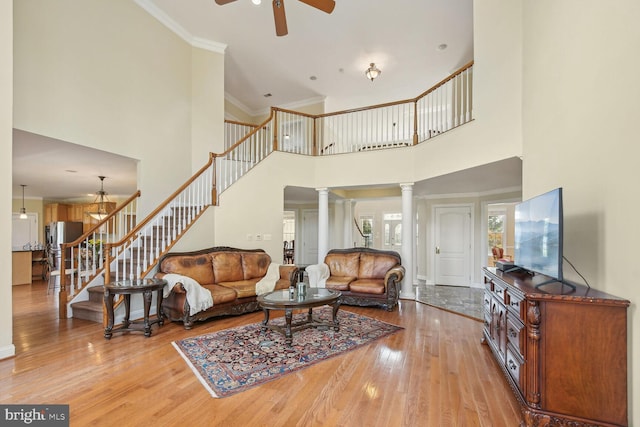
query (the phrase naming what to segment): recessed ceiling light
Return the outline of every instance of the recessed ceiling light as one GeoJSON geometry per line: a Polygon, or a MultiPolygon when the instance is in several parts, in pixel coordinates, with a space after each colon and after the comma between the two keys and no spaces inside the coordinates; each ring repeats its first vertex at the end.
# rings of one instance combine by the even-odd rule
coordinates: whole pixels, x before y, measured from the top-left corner
{"type": "Polygon", "coordinates": [[[271,97],[272,95],[271,93],[267,93],[263,95],[265,98],[271,97]]]}
{"type": "Polygon", "coordinates": [[[437,49],[442,51],[443,50],[447,49],[448,45],[444,43],[439,45],[438,45],[437,49]]]}
{"type": "Polygon", "coordinates": [[[261,4],[261,0],[252,0],[252,3],[255,5],[259,5],[261,4]]]}

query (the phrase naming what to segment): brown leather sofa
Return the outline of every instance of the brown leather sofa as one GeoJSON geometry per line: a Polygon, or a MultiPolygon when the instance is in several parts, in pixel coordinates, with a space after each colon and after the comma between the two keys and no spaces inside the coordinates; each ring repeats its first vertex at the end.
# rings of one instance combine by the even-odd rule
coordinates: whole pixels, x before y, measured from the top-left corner
{"type": "MultiPolygon", "coordinates": [[[[191,328],[195,321],[201,321],[216,316],[242,314],[259,310],[256,292],[256,283],[266,275],[272,258],[261,249],[248,250],[226,247],[214,247],[206,249],[191,252],[169,253],[161,257],[155,277],[161,278],[170,273],[188,276],[210,291],[213,298],[213,306],[205,310],[191,315],[185,288],[181,283],[177,283],[163,302],[164,316],[173,321],[182,321],[186,330],[191,328]]],[[[295,283],[298,269],[293,265],[279,265],[279,276],[274,289],[285,289],[295,283]]]]}
{"type": "Polygon", "coordinates": [[[324,260],[324,266],[319,264],[306,267],[311,287],[318,286],[340,291],[342,295],[340,300],[341,304],[361,306],[379,306],[389,311],[393,311],[398,302],[400,282],[403,278],[405,270],[401,263],[401,257],[397,252],[379,250],[367,248],[353,248],[349,249],[334,249],[329,251],[324,260]],[[326,271],[328,266],[328,278],[326,271]]]}

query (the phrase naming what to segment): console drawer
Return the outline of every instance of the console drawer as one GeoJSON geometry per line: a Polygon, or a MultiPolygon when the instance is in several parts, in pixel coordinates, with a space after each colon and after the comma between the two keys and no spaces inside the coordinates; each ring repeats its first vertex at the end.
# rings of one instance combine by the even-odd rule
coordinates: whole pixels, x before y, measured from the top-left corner
{"type": "Polygon", "coordinates": [[[508,307],[511,312],[517,315],[520,319],[524,320],[525,316],[525,310],[524,295],[520,295],[515,293],[510,289],[506,293],[505,303],[508,307]]]}
{"type": "Polygon", "coordinates": [[[513,380],[518,387],[521,393],[523,392],[523,383],[521,380],[521,368],[524,362],[521,358],[514,353],[510,347],[507,347],[505,364],[510,375],[513,380]]]}
{"type": "Polygon", "coordinates": [[[493,281],[491,281],[491,289],[492,293],[497,299],[503,303],[505,302],[506,287],[493,281]]]}
{"type": "Polygon", "coordinates": [[[491,294],[485,291],[484,295],[483,296],[483,304],[485,312],[490,312],[491,296],[491,294]]]}
{"type": "Polygon", "coordinates": [[[513,316],[509,315],[507,318],[507,331],[506,331],[508,340],[518,354],[522,357],[523,352],[524,348],[524,341],[525,337],[524,330],[524,325],[516,319],[513,319],[513,316]]]}

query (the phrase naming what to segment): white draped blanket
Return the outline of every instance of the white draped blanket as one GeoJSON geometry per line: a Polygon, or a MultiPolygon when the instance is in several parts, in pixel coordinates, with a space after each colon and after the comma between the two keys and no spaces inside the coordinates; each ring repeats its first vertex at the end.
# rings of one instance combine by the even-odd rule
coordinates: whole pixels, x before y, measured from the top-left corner
{"type": "Polygon", "coordinates": [[[325,262],[320,264],[317,264],[308,266],[305,270],[308,276],[309,280],[310,287],[321,288],[326,288],[326,281],[330,275],[330,271],[328,266],[325,262]]]}
{"type": "Polygon", "coordinates": [[[266,275],[262,279],[256,283],[256,295],[260,295],[274,290],[276,283],[280,277],[279,267],[280,265],[276,263],[271,263],[268,268],[266,275]]]}
{"type": "Polygon", "coordinates": [[[203,311],[213,306],[213,298],[211,292],[207,289],[203,287],[195,280],[187,276],[177,274],[169,273],[162,278],[168,282],[163,291],[163,296],[166,298],[176,284],[182,284],[186,292],[186,298],[190,308],[190,315],[193,315],[201,311],[203,311]]]}

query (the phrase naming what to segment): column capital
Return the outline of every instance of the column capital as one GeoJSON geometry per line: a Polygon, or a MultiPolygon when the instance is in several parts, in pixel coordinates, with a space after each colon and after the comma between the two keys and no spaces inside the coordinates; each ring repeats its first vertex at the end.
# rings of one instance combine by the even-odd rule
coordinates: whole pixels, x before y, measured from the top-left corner
{"type": "Polygon", "coordinates": [[[413,182],[409,182],[405,183],[399,183],[399,186],[403,189],[407,188],[411,188],[414,184],[413,182]]]}
{"type": "Polygon", "coordinates": [[[326,187],[322,187],[320,188],[316,188],[314,189],[320,193],[328,193],[329,189],[326,187]]]}

